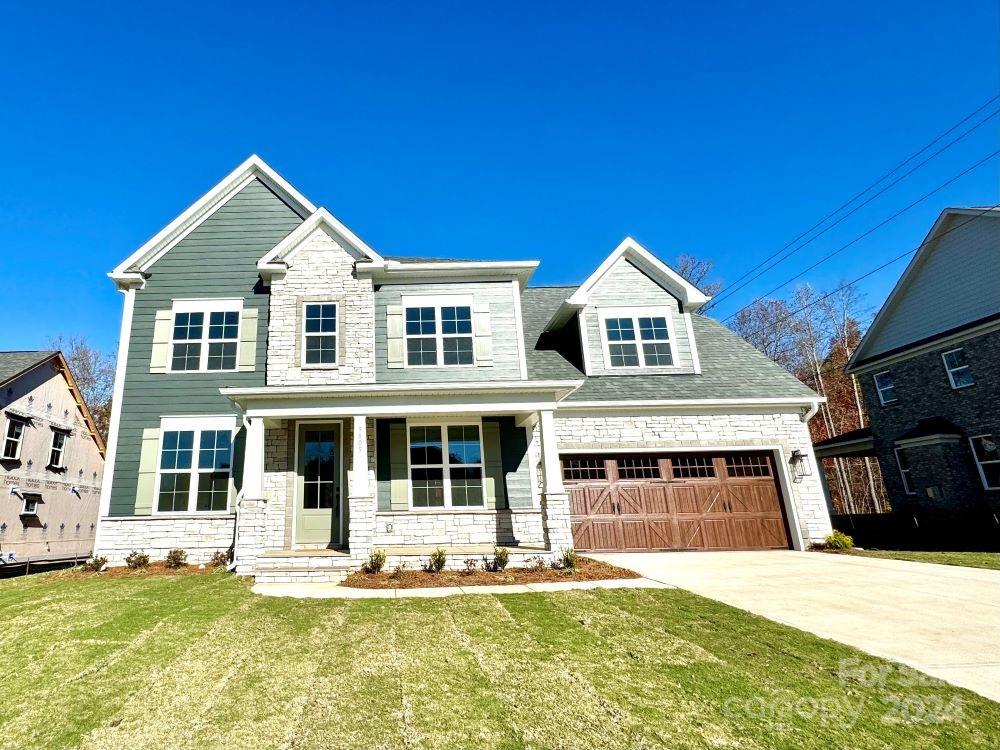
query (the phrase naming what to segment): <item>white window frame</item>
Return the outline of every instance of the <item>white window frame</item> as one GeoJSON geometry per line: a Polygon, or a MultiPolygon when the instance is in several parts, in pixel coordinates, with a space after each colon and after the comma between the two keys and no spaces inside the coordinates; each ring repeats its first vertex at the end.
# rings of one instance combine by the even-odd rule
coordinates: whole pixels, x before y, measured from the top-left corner
{"type": "Polygon", "coordinates": [[[222,373],[237,372],[239,368],[240,346],[243,322],[243,298],[234,299],[195,299],[173,300],[170,323],[170,336],[166,371],[170,373],[222,373]],[[210,319],[213,312],[238,312],[237,330],[235,338],[209,339],[210,319]],[[200,339],[174,339],[174,330],[177,313],[199,313],[203,313],[202,335],[200,339]],[[214,370],[207,369],[210,343],[236,343],[236,352],[233,368],[214,370]],[[194,370],[173,370],[173,353],[175,344],[191,344],[200,343],[199,368],[194,370]]]}
{"type": "Polygon", "coordinates": [[[68,432],[62,430],[52,429],[52,440],[50,444],[50,450],[49,461],[46,467],[61,470],[66,468],[66,453],[70,436],[68,432]],[[59,453],[57,462],[52,461],[52,456],[57,450],[59,453]],[[63,437],[61,448],[56,446],[57,438],[63,437]]]}
{"type": "Polygon", "coordinates": [[[992,486],[988,484],[985,473],[983,469],[983,464],[989,464],[1000,463],[1000,460],[993,460],[981,461],[976,453],[974,441],[978,439],[985,438],[993,439],[993,433],[987,433],[969,437],[970,450],[972,451],[973,459],[976,464],[979,475],[984,488],[989,491],[995,491],[1000,490],[1000,485],[992,486]]]}
{"type": "Polygon", "coordinates": [[[957,347],[950,350],[943,352],[941,356],[943,364],[945,369],[952,389],[955,390],[967,388],[975,385],[975,378],[970,364],[966,364],[959,367],[953,368],[949,367],[947,359],[947,355],[957,352],[964,352],[964,347],[957,347]],[[972,382],[962,385],[956,385],[953,373],[964,369],[967,369],[972,377],[972,382]]]}
{"type": "Polygon", "coordinates": [[[487,511],[486,496],[485,457],[484,451],[482,423],[481,419],[448,420],[432,420],[408,419],[406,433],[407,479],[408,507],[410,511],[421,512],[472,511],[487,511]],[[480,471],[482,490],[482,504],[474,505],[452,506],[450,465],[448,453],[448,428],[453,426],[474,426],[478,428],[480,459],[479,464],[461,464],[455,465],[469,468],[478,467],[480,471]],[[413,506],[413,494],[412,468],[437,468],[442,468],[444,506],[413,506]],[[414,427],[437,427],[441,428],[442,446],[442,464],[411,464],[411,432],[414,427]]]}
{"type": "Polygon", "coordinates": [[[672,309],[668,305],[659,305],[655,306],[627,306],[598,308],[598,322],[601,339],[605,368],[609,372],[648,370],[672,370],[680,367],[672,309]],[[635,366],[612,366],[606,323],[609,318],[630,318],[632,321],[639,364],[635,366]],[[648,341],[644,343],[666,343],[669,347],[672,365],[646,365],[638,319],[643,317],[663,317],[667,321],[668,341],[648,341]]]}
{"type": "Polygon", "coordinates": [[[22,506],[19,515],[22,516],[33,516],[37,517],[37,507],[41,500],[41,495],[36,492],[26,492],[22,497],[22,506]],[[28,502],[33,503],[33,507],[29,511],[28,506],[28,502]]]}
{"type": "Polygon", "coordinates": [[[475,345],[475,314],[474,297],[470,295],[405,295],[400,299],[403,312],[403,366],[410,369],[445,368],[467,368],[476,366],[475,345]],[[406,334],[406,312],[408,308],[430,307],[435,309],[435,330],[436,364],[428,365],[409,365],[408,348],[408,340],[413,339],[433,338],[431,334],[406,334]],[[441,309],[444,307],[468,307],[470,311],[470,320],[471,330],[469,334],[443,334],[441,309]],[[444,338],[469,338],[472,344],[472,362],[465,364],[444,364],[444,338]]]}
{"type": "Polygon", "coordinates": [[[905,449],[897,447],[893,449],[898,471],[904,488],[904,494],[911,496],[918,494],[912,486],[911,480],[912,478],[912,466],[910,468],[908,456],[907,461],[908,466],[904,471],[900,457],[900,452],[905,449]]]}
{"type": "Polygon", "coordinates": [[[19,461],[24,440],[24,432],[28,422],[24,420],[7,415],[5,421],[2,444],[0,444],[0,460],[5,461],[19,461]],[[16,446],[15,456],[5,456],[7,442],[14,442],[16,446]],[[18,423],[21,427],[20,435],[16,438],[10,436],[11,426],[18,423]]]}
{"type": "Polygon", "coordinates": [[[337,369],[341,366],[339,355],[341,342],[340,338],[341,324],[341,306],[338,300],[311,300],[302,302],[301,313],[300,367],[308,370],[337,369]],[[335,309],[335,329],[333,333],[318,333],[306,334],[306,308],[311,305],[333,305],[335,309]],[[334,363],[306,363],[306,342],[308,336],[334,336],[334,363]]]}
{"type": "Polygon", "coordinates": [[[887,405],[899,402],[898,396],[895,396],[896,390],[894,379],[891,370],[885,370],[873,374],[873,380],[879,400],[881,405],[887,405]],[[888,374],[892,380],[891,388],[895,397],[887,401],[883,398],[883,390],[880,386],[878,380],[878,376],[888,374]]]}
{"type": "Polygon", "coordinates": [[[211,416],[209,417],[165,417],[161,419],[159,439],[156,460],[156,477],[153,496],[153,514],[164,516],[230,514],[229,502],[232,492],[233,472],[235,453],[236,416],[211,416]],[[201,473],[216,473],[211,469],[199,469],[200,438],[203,431],[230,431],[231,441],[231,451],[227,485],[227,509],[197,511],[198,480],[201,473]],[[188,470],[161,470],[162,455],[165,433],[172,431],[193,431],[192,455],[191,466],[188,470]],[[165,474],[188,474],[191,478],[188,491],[188,501],[186,511],[159,511],[159,500],[161,478],[165,474]]]}

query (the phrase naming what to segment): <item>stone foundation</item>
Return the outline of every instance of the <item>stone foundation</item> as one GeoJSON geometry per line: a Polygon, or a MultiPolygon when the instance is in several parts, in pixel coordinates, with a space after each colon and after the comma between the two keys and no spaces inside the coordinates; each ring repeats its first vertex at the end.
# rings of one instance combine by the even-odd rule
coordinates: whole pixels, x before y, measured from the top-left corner
{"type": "Polygon", "coordinates": [[[424,512],[405,511],[401,512],[379,512],[375,514],[374,547],[405,545],[470,545],[493,544],[508,546],[520,544],[537,545],[543,544],[542,520],[540,511],[535,509],[523,510],[424,512]]]}
{"type": "Polygon", "coordinates": [[[99,549],[95,551],[95,556],[106,556],[110,566],[123,566],[125,558],[132,550],[146,552],[152,562],[163,560],[171,549],[184,549],[188,554],[188,562],[192,564],[208,563],[215,552],[229,550],[233,542],[235,522],[235,516],[231,514],[213,515],[176,517],[160,516],[103,517],[100,521],[99,549]]]}

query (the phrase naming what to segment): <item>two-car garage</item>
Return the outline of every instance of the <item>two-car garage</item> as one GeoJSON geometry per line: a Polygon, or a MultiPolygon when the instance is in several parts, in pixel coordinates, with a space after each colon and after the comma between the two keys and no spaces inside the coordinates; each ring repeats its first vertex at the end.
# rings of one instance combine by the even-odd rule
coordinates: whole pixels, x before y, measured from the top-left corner
{"type": "Polygon", "coordinates": [[[791,544],[773,453],[761,452],[566,454],[561,455],[563,478],[570,502],[574,545],[581,550],[601,551],[664,550],[787,549],[791,544]]]}

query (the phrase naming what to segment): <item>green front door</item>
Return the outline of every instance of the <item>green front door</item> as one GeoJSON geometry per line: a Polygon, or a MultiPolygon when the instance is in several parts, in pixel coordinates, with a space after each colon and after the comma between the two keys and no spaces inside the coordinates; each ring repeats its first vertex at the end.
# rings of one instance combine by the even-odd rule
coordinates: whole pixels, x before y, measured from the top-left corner
{"type": "Polygon", "coordinates": [[[299,424],[298,429],[298,448],[295,520],[295,543],[323,546],[339,546],[341,542],[341,425],[337,423],[324,424],[299,424]]]}

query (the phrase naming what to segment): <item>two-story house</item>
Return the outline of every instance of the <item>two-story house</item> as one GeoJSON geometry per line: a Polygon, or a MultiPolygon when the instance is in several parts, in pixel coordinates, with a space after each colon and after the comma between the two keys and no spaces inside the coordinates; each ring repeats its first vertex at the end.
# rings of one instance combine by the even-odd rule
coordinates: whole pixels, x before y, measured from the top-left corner
{"type": "Polygon", "coordinates": [[[104,468],[104,442],[63,355],[57,351],[0,351],[0,573],[18,573],[87,558],[91,554],[96,530],[101,481],[104,468]]]}
{"type": "Polygon", "coordinates": [[[942,212],[887,299],[846,367],[858,377],[870,420],[870,427],[816,444],[818,455],[877,455],[893,511],[910,517],[937,511],[956,511],[989,522],[994,530],[1000,506],[1000,244],[1000,208],[948,208],[942,212]]]}
{"type": "Polygon", "coordinates": [[[566,550],[803,548],[831,530],[806,423],[817,408],[818,396],[718,323],[697,313],[708,297],[637,243],[628,238],[578,287],[532,287],[537,261],[464,261],[383,256],[322,207],[318,208],[258,158],[253,156],[109,274],[125,297],[106,483],[102,497],[98,551],[118,563],[133,548],[161,557],[170,548],[184,548],[195,561],[232,546],[236,570],[266,579],[321,578],[361,563],[375,547],[387,550],[391,562],[416,562],[434,546],[446,547],[451,564],[496,545],[510,547],[512,562],[566,550]]]}

